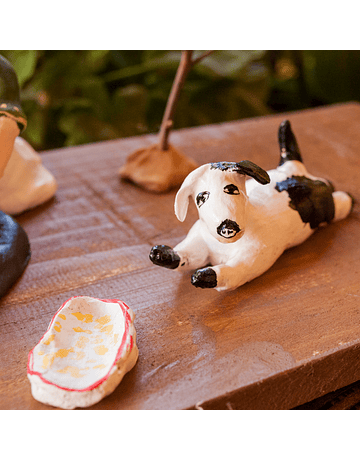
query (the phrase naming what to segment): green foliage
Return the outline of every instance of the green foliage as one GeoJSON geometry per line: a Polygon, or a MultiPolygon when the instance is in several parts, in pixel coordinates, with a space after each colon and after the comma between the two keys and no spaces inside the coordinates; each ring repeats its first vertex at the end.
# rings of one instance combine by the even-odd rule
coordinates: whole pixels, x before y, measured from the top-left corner
{"type": "MultiPolygon", "coordinates": [[[[34,147],[40,150],[129,136],[158,131],[160,126],[166,103],[180,59],[181,51],[0,51],[13,64],[19,79],[23,108],[28,118],[28,126],[24,135],[34,147]]],[[[261,114],[268,112],[261,99],[267,92],[267,69],[259,62],[257,73],[252,68],[263,55],[263,51],[216,51],[193,68],[188,77],[180,101],[175,120],[175,128],[212,123],[261,114]]]]}
{"type": "Polygon", "coordinates": [[[323,51],[303,51],[304,65],[306,68],[305,76],[309,94],[326,103],[335,103],[352,100],[360,100],[360,87],[359,83],[360,67],[360,51],[356,50],[336,50],[334,51],[327,50],[323,51]]]}
{"type": "MultiPolygon", "coordinates": [[[[0,51],[13,64],[19,79],[23,108],[28,118],[28,126],[23,136],[38,150],[74,145],[153,132],[158,132],[168,97],[180,59],[181,51],[67,51],[0,51]]],[[[235,51],[215,51],[193,67],[187,78],[175,116],[174,128],[202,125],[267,114],[278,111],[299,109],[316,105],[353,99],[360,100],[360,90],[357,81],[360,68],[360,51],[235,51]]],[[[195,58],[203,52],[197,50],[195,58]]]]}
{"type": "Polygon", "coordinates": [[[271,95],[267,103],[273,110],[280,111],[295,110],[322,105],[351,101],[360,101],[360,89],[358,76],[360,72],[360,51],[354,50],[320,50],[308,50],[304,51],[287,51],[267,52],[270,58],[272,70],[271,75],[271,95]]]}

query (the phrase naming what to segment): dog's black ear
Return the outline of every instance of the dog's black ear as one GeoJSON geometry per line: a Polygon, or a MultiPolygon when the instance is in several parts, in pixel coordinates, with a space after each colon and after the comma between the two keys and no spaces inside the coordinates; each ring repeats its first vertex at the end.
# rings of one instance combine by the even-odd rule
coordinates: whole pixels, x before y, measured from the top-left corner
{"type": "Polygon", "coordinates": [[[258,182],[263,185],[267,184],[271,181],[270,180],[268,173],[260,167],[252,162],[248,160],[243,160],[243,161],[236,163],[236,168],[235,170],[240,173],[243,174],[247,175],[253,178],[258,182]]]}
{"type": "Polygon", "coordinates": [[[240,162],[225,162],[211,163],[211,169],[218,169],[224,171],[231,171],[250,176],[263,185],[267,184],[271,181],[266,171],[257,165],[252,162],[248,160],[244,160],[240,162]]]}

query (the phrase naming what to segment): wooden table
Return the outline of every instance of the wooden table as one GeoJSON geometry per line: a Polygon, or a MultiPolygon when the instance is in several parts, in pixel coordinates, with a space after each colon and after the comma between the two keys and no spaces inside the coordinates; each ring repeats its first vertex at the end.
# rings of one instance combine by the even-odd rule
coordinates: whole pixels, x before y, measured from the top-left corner
{"type": "MultiPolygon", "coordinates": [[[[32,249],[32,259],[23,276],[0,303],[0,409],[51,409],[32,398],[26,372],[28,353],[40,339],[53,315],[63,302],[74,295],[122,299],[134,310],[140,356],[137,364],[112,394],[91,409],[290,409],[360,380],[360,237],[359,214],[360,190],[360,104],[352,103],[287,114],[299,142],[305,163],[312,174],[331,179],[336,188],[350,192],[358,202],[348,219],[321,229],[302,245],[286,252],[267,273],[233,292],[225,293],[194,288],[190,283],[190,275],[184,275],[152,265],[147,255],[154,244],[174,245],[183,238],[195,220],[197,213],[193,205],[184,224],[177,221],[173,211],[175,191],[161,195],[152,194],[119,180],[117,171],[131,151],[155,143],[155,136],[149,135],[63,149],[44,153],[43,162],[57,178],[60,187],[54,200],[17,218],[29,235],[32,249]]],[[[267,169],[275,168],[278,162],[277,128],[285,116],[280,115],[175,131],[170,139],[177,148],[200,163],[248,159],[267,169]]]]}

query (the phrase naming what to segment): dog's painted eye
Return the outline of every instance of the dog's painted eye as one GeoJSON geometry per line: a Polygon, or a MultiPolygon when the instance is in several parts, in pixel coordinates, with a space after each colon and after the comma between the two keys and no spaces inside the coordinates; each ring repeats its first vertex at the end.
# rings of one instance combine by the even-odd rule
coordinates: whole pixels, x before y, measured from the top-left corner
{"type": "Polygon", "coordinates": [[[211,192],[205,191],[203,192],[201,192],[197,195],[196,200],[197,205],[199,208],[208,200],[210,193],[211,192]]]}
{"type": "Polygon", "coordinates": [[[233,195],[238,195],[240,194],[239,190],[237,186],[233,184],[228,184],[230,185],[226,185],[223,190],[224,190],[225,193],[233,195]]]}

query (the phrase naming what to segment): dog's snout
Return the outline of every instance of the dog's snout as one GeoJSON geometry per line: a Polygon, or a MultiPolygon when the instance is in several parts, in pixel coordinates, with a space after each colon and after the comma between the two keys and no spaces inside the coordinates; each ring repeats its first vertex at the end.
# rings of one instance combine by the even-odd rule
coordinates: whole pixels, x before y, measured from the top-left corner
{"type": "Polygon", "coordinates": [[[232,220],[226,219],[217,227],[217,232],[221,237],[228,238],[226,239],[232,238],[238,234],[241,230],[238,224],[232,220]]]}

